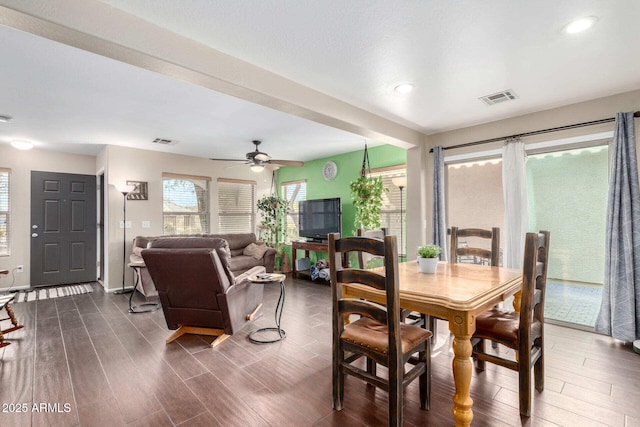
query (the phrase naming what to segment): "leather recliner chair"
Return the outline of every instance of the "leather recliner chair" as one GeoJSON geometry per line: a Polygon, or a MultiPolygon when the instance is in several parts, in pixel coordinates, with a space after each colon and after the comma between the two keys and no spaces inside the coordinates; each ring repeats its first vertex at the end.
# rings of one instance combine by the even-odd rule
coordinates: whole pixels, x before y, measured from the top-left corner
{"type": "Polygon", "coordinates": [[[261,314],[263,295],[263,285],[250,282],[248,276],[265,272],[264,266],[256,267],[236,278],[229,268],[230,251],[226,240],[207,238],[185,238],[173,237],[155,239],[149,248],[142,251],[142,256],[158,292],[168,328],[176,331],[167,340],[167,344],[186,333],[217,336],[210,346],[214,347],[244,327],[247,323],[261,314]]]}

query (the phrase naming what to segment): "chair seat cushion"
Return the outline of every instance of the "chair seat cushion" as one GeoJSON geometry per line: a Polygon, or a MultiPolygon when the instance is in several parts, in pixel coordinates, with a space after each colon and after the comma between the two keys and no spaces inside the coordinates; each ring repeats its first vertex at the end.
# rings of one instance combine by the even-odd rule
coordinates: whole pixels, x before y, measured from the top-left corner
{"type": "MultiPolygon", "coordinates": [[[[387,330],[387,326],[373,319],[363,317],[352,323],[347,325],[346,324],[341,339],[356,345],[368,348],[380,354],[388,354],[388,342],[389,338],[387,330]]],[[[403,354],[405,354],[432,336],[431,332],[425,329],[415,326],[400,324],[400,330],[403,354]]]]}
{"type": "MultiPolygon", "coordinates": [[[[476,320],[476,331],[473,337],[478,338],[490,339],[502,343],[508,347],[516,349],[519,344],[519,334],[520,312],[506,312],[495,308],[479,315],[476,320]]],[[[534,338],[540,335],[541,331],[541,326],[540,322],[534,320],[532,324],[532,337],[534,338]]]]}
{"type": "Polygon", "coordinates": [[[479,315],[476,319],[476,331],[473,338],[488,338],[505,344],[512,348],[516,348],[518,343],[519,318],[520,318],[519,312],[506,312],[495,308],[479,315]]]}

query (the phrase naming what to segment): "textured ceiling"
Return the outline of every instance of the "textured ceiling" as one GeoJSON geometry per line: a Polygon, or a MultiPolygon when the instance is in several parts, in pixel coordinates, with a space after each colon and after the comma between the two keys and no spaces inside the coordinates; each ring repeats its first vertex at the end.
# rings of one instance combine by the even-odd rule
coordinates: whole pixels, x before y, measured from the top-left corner
{"type": "MultiPolygon", "coordinates": [[[[252,103],[171,76],[162,70],[152,72],[2,26],[0,54],[9,66],[0,67],[1,112],[16,116],[11,134],[0,126],[0,139],[5,141],[19,130],[38,142],[81,147],[119,144],[151,149],[149,141],[159,136],[178,140],[180,144],[162,150],[206,157],[241,156],[252,149],[251,139],[264,139],[262,149],[277,158],[307,160],[362,148],[363,143],[389,142],[362,131],[369,124],[386,120],[396,127],[430,134],[561,106],[640,88],[640,1],[544,0],[533,2],[459,0],[454,2],[427,1],[249,0],[225,1],[119,0],[89,1],[33,1],[29,7],[18,1],[0,0],[0,4],[52,19],[68,26],[83,7],[98,9],[106,5],[284,78],[292,84],[272,85],[269,90],[282,92],[284,98],[295,83],[311,90],[308,102],[302,106],[277,97],[277,101],[252,103]],[[566,35],[561,29],[574,18],[597,15],[598,23],[586,33],[566,35]],[[477,98],[506,89],[514,90],[518,100],[488,107],[477,98]],[[413,93],[398,96],[392,88],[403,81],[415,84],[413,93]],[[357,117],[359,112],[372,113],[373,119],[366,123],[357,117]],[[358,110],[335,108],[333,99],[358,110]],[[326,95],[314,99],[313,91],[326,95]],[[27,116],[30,124],[20,125],[27,116]]],[[[115,15],[104,9],[103,28],[116,27],[115,15]]],[[[237,80],[252,83],[238,66],[237,80]]],[[[393,130],[391,139],[402,140],[393,130]]]]}

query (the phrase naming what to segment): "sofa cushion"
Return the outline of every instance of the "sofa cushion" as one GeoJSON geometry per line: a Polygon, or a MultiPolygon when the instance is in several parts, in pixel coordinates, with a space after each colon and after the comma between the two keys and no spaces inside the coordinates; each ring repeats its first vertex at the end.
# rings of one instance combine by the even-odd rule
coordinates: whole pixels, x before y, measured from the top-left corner
{"type": "Polygon", "coordinates": [[[253,256],[238,255],[240,256],[235,256],[231,258],[229,262],[229,266],[231,271],[236,272],[240,271],[243,272],[250,269],[255,266],[262,265],[260,261],[255,259],[253,256]]]}
{"type": "Polygon", "coordinates": [[[248,256],[252,256],[258,260],[262,259],[268,248],[265,243],[258,244],[252,243],[243,250],[243,255],[248,256]]]}
{"type": "Polygon", "coordinates": [[[243,255],[244,248],[246,248],[249,244],[253,243],[257,243],[257,238],[255,233],[227,233],[223,234],[217,234],[211,236],[221,238],[227,240],[232,256],[243,255]]]}

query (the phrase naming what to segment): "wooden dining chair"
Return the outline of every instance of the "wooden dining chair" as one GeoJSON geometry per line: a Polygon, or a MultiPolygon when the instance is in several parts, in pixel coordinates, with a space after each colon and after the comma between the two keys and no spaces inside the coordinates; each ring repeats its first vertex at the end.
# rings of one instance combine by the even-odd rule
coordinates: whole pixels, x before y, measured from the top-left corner
{"type": "MultiPolygon", "coordinates": [[[[376,238],[379,239],[384,240],[384,237],[388,235],[388,228],[384,227],[376,230],[365,230],[361,228],[357,228],[356,235],[362,237],[376,238]]],[[[367,265],[372,259],[379,258],[365,252],[358,252],[358,264],[359,268],[363,269],[367,269],[367,265]]]]}
{"type": "Polygon", "coordinates": [[[337,232],[329,235],[329,247],[332,305],[333,345],[333,409],[343,410],[345,375],[351,375],[388,392],[389,410],[388,420],[390,426],[402,426],[403,388],[414,379],[419,378],[420,404],[422,409],[430,409],[430,398],[431,374],[429,360],[431,331],[418,327],[400,323],[398,262],[396,236],[386,236],[383,240],[364,237],[351,237],[341,238],[337,232]],[[384,273],[357,268],[344,268],[340,261],[344,253],[363,252],[384,258],[384,273]],[[361,299],[343,298],[343,286],[347,284],[356,284],[380,290],[384,299],[384,304],[361,299]],[[381,376],[376,374],[375,364],[387,367],[387,375],[381,376]],[[361,315],[356,321],[346,324],[345,318],[352,314],[361,315]],[[373,362],[363,369],[360,359],[364,358],[373,362]],[[418,362],[414,364],[408,362],[418,352],[418,362]]]}
{"type": "Polygon", "coordinates": [[[505,312],[495,308],[478,316],[476,320],[476,330],[472,338],[473,350],[472,355],[479,370],[484,370],[486,361],[517,371],[519,375],[519,408],[521,415],[528,417],[531,415],[531,370],[533,366],[536,391],[542,391],[544,387],[544,307],[550,234],[547,230],[537,233],[527,233],[524,251],[521,296],[519,311],[505,312]],[[500,355],[495,352],[487,352],[485,348],[485,340],[499,343],[515,351],[515,360],[500,355]]]}
{"type": "MultiPolygon", "coordinates": [[[[0,295],[0,311],[5,310],[8,316],[8,317],[0,319],[0,322],[7,320],[11,320],[11,327],[4,329],[0,329],[0,348],[8,345],[11,343],[5,340],[4,335],[5,334],[18,330],[24,327],[24,325],[20,325],[17,320],[12,309],[11,304],[15,298],[16,294],[8,294],[0,295]]],[[[0,270],[0,275],[8,274],[9,271],[5,269],[0,270]]]]}
{"type": "Polygon", "coordinates": [[[494,226],[491,230],[472,228],[468,228],[464,229],[456,227],[451,227],[451,242],[450,246],[451,250],[451,257],[450,262],[455,263],[459,262],[458,257],[469,257],[485,259],[492,266],[499,266],[500,248],[500,228],[494,226]],[[477,247],[461,246],[460,238],[469,238],[469,237],[489,240],[491,249],[477,247]]]}

